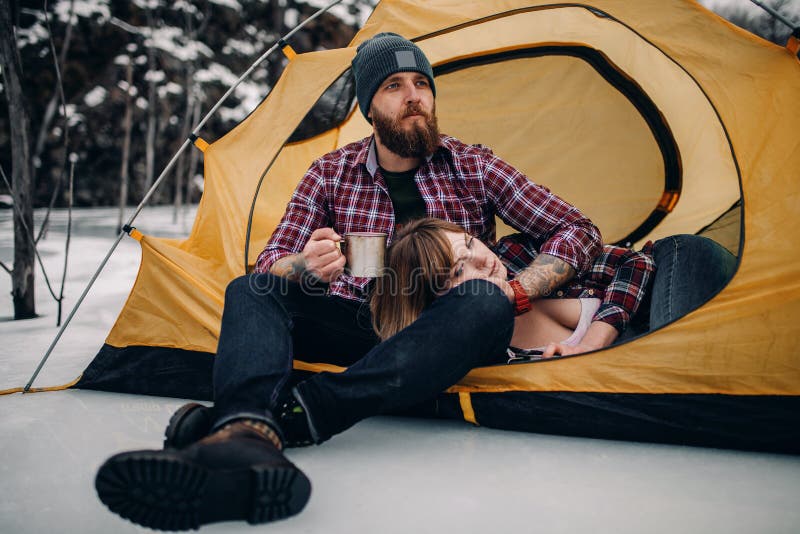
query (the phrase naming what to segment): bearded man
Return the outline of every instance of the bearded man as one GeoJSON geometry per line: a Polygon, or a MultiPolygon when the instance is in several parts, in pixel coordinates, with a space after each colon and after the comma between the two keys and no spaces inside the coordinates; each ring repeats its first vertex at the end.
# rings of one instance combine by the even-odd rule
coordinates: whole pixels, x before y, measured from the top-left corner
{"type": "Polygon", "coordinates": [[[397,411],[433,398],[476,367],[502,362],[512,333],[514,314],[588,268],[602,248],[598,229],[574,207],[532,182],[485,147],[468,145],[438,132],[435,110],[435,86],[432,66],[418,46],[396,34],[382,33],[360,45],[352,65],[360,111],[373,126],[374,134],[316,159],[298,185],[282,219],[258,259],[254,273],[234,280],[227,288],[213,379],[215,398],[213,409],[191,403],[178,410],[167,429],[166,450],[129,452],[115,455],[102,466],[95,482],[101,499],[115,512],[144,526],[161,529],[186,529],[214,521],[243,519],[256,524],[297,514],[309,500],[311,486],[307,477],[283,455],[283,447],[318,444],[369,416],[397,411]],[[372,280],[348,275],[337,242],[350,232],[384,232],[391,240],[399,224],[426,215],[452,221],[485,243],[494,243],[496,215],[540,245],[537,258],[510,283],[470,280],[435,300],[411,325],[381,343],[374,333],[366,300],[372,280]],[[291,374],[294,354],[306,361],[331,363],[348,368],[342,373],[322,372],[293,385],[291,374]]]}

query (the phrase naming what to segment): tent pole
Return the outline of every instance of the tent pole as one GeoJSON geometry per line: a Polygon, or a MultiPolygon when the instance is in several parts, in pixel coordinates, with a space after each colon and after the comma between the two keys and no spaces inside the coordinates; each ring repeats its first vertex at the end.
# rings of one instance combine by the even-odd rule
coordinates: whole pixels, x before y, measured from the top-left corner
{"type": "Polygon", "coordinates": [[[765,4],[758,0],[750,0],[751,2],[760,7],[766,11],[771,15],[787,26],[795,32],[800,29],[800,26],[795,26],[792,22],[782,15],[776,10],[770,6],[765,4]]]}
{"type": "Polygon", "coordinates": [[[56,335],[22,392],[27,394],[35,380],[94,283],[101,273],[110,258],[123,238],[131,229],[131,225],[169,173],[181,155],[190,145],[204,125],[235,90],[241,82],[248,78],[252,71],[266,59],[276,49],[285,45],[288,39],[310,22],[344,0],[334,0],[300,23],[265,52],[246,70],[193,129],[189,139],[186,139],[148,191],[120,232],[116,240],[92,277],[56,335]]]}
{"type": "Polygon", "coordinates": [[[23,389],[23,393],[27,393],[55,347],[94,283],[101,273],[110,258],[123,238],[131,229],[131,224],[145,206],[155,191],[163,181],[177,161],[180,156],[191,143],[188,138],[176,153],[142,200],[134,213],[120,231],[119,235],[102,261],[59,330],[28,382],[23,389]]]}

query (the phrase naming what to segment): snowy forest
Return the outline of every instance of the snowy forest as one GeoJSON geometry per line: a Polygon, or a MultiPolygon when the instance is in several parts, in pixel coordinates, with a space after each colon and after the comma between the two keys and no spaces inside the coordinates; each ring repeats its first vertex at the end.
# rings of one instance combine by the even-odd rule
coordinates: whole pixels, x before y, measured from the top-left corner
{"type": "MultiPolygon", "coordinates": [[[[283,35],[327,2],[300,3],[293,0],[221,0],[169,2],[165,0],[47,0],[43,3],[26,1],[11,6],[22,73],[22,85],[29,115],[30,156],[34,181],[33,206],[47,206],[56,190],[55,205],[65,205],[65,179],[72,159],[76,164],[73,202],[76,207],[118,204],[124,175],[130,179],[123,201],[136,204],[197,122],[248,66],[283,35]]],[[[267,94],[283,68],[285,57],[276,51],[243,83],[205,128],[202,136],[212,142],[244,118],[267,94]]],[[[291,46],[298,52],[346,46],[372,7],[366,1],[340,6],[316,20],[292,38],[291,46]]],[[[172,174],[171,185],[159,189],[154,202],[170,202],[177,197],[196,202],[203,187],[197,154],[188,154],[172,174]]],[[[0,163],[7,172],[10,168],[9,121],[6,105],[0,112],[0,163]]]]}

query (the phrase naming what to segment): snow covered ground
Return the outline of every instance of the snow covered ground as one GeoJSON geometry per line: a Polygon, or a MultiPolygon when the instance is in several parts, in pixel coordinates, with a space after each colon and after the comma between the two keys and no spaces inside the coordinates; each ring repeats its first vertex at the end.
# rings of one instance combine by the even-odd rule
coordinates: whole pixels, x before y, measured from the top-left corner
{"type": "MultiPolygon", "coordinates": [[[[312,498],[303,514],[277,523],[252,527],[242,523],[223,523],[202,528],[204,532],[357,533],[526,532],[663,533],[792,533],[800,531],[800,457],[538,435],[471,427],[465,423],[376,417],[318,447],[289,451],[289,456],[312,478],[312,498]]],[[[111,514],[97,498],[92,484],[98,466],[110,455],[126,449],[160,447],[163,426],[182,400],[72,390],[0,397],[0,533],[64,532],[105,533],[140,532],[144,530],[111,514]]],[[[49,386],[71,381],[88,365],[116,319],[136,275],[139,259],[138,243],[125,238],[33,386],[49,386]]],[[[11,322],[10,277],[0,277],[0,390],[24,385],[55,334],[55,309],[37,272],[37,319],[11,322]]],[[[116,210],[84,209],[76,212],[64,312],[65,316],[115,238],[116,210]]],[[[48,273],[56,283],[60,282],[66,212],[56,212],[48,237],[39,244],[48,273]]],[[[187,234],[193,214],[173,225],[170,207],[146,209],[135,225],[145,233],[176,236],[187,234]]],[[[13,250],[10,209],[0,211],[0,259],[10,265],[13,250]]]]}

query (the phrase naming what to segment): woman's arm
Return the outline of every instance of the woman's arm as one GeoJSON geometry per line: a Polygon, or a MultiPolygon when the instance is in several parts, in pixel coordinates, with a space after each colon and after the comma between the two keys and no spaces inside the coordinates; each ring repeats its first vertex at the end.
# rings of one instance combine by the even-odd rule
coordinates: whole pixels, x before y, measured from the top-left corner
{"type": "Polygon", "coordinates": [[[644,297],[648,282],[655,269],[655,265],[651,255],[647,252],[638,252],[633,250],[607,245],[601,255],[594,262],[589,277],[606,286],[601,306],[595,314],[587,333],[578,345],[568,346],[561,343],[549,343],[542,357],[551,357],[555,355],[572,355],[600,349],[611,345],[627,326],[631,318],[637,311],[644,297]]]}
{"type": "Polygon", "coordinates": [[[582,353],[600,349],[609,346],[615,341],[619,334],[616,328],[605,322],[601,321],[593,321],[584,337],[578,345],[572,346],[553,342],[549,343],[542,355],[543,358],[547,358],[557,355],[569,355],[582,353]]]}
{"type": "Polygon", "coordinates": [[[641,252],[611,245],[605,245],[601,255],[596,258],[587,279],[604,287],[603,300],[599,309],[592,319],[594,321],[602,321],[615,328],[620,333],[624,331],[632,317],[636,314],[645,296],[649,281],[655,270],[655,263],[647,244],[641,252]]]}

